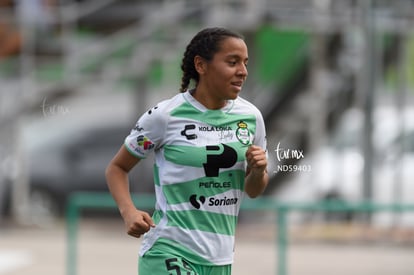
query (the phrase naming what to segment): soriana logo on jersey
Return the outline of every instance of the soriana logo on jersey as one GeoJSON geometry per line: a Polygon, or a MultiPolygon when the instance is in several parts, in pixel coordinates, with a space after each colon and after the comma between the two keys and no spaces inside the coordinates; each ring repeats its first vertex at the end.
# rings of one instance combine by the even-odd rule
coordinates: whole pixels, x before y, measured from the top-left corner
{"type": "Polygon", "coordinates": [[[144,154],[145,151],[150,150],[153,148],[154,148],[154,143],[147,137],[143,135],[139,135],[136,139],[136,143],[132,144],[130,142],[130,145],[136,152],[144,154]]]}
{"type": "Polygon", "coordinates": [[[191,203],[194,208],[199,209],[206,203],[207,203],[208,207],[220,207],[236,205],[239,201],[240,200],[236,197],[225,197],[227,196],[221,197],[209,197],[208,199],[204,196],[200,195],[199,197],[197,194],[192,194],[189,198],[190,203],[191,203]]]}

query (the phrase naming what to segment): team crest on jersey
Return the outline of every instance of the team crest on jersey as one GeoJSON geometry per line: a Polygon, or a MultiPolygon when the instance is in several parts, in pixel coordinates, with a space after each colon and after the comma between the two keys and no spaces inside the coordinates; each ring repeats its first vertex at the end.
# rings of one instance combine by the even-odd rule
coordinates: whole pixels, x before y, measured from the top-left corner
{"type": "Polygon", "coordinates": [[[247,123],[240,121],[237,125],[238,127],[236,131],[236,136],[240,143],[241,143],[244,145],[249,145],[251,140],[250,134],[247,123]]]}

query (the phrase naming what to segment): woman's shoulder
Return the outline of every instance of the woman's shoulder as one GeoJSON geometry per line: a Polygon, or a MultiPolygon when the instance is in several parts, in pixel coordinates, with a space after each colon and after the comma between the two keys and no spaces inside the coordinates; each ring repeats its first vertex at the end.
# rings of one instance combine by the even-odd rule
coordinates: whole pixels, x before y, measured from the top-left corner
{"type": "Polygon", "coordinates": [[[249,112],[254,113],[261,116],[261,112],[257,106],[250,101],[246,99],[239,96],[235,101],[235,107],[241,109],[239,110],[244,110],[249,112]]]}
{"type": "Polygon", "coordinates": [[[179,93],[167,99],[164,99],[158,102],[153,108],[156,108],[162,110],[164,113],[169,111],[169,110],[173,109],[184,102],[183,94],[181,93],[179,93]]]}

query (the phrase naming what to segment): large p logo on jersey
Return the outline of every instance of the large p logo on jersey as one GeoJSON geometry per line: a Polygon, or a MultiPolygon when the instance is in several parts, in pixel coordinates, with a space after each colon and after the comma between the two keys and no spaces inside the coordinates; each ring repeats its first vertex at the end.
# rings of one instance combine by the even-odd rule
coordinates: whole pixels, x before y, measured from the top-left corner
{"type": "Polygon", "coordinates": [[[219,174],[219,168],[229,168],[233,166],[237,161],[237,152],[231,147],[224,144],[220,145],[214,145],[206,146],[207,152],[212,152],[207,154],[207,162],[203,164],[204,170],[207,177],[217,177],[219,174]],[[221,153],[217,153],[221,151],[221,153]]]}

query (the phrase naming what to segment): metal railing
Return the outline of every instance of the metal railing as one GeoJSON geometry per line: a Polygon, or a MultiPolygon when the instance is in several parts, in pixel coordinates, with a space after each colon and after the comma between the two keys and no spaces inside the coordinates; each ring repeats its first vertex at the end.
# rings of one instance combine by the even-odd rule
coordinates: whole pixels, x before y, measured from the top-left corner
{"type": "MultiPolygon", "coordinates": [[[[367,213],[388,211],[393,212],[414,211],[414,204],[382,204],[366,201],[355,203],[351,203],[340,201],[325,201],[313,203],[293,203],[279,202],[272,198],[264,197],[253,199],[245,199],[240,207],[245,210],[254,210],[271,211],[275,213],[277,224],[277,241],[276,245],[277,249],[277,275],[288,275],[287,261],[288,239],[288,224],[287,220],[288,216],[291,211],[312,212],[341,212],[350,211],[362,213],[367,213]]],[[[116,204],[109,193],[75,193],[70,198],[67,207],[66,220],[67,218],[67,252],[66,267],[67,275],[77,275],[77,241],[78,227],[81,211],[85,209],[116,209],[116,204]]],[[[150,209],[154,208],[155,199],[153,195],[133,195],[133,201],[138,208],[150,209]]]]}

